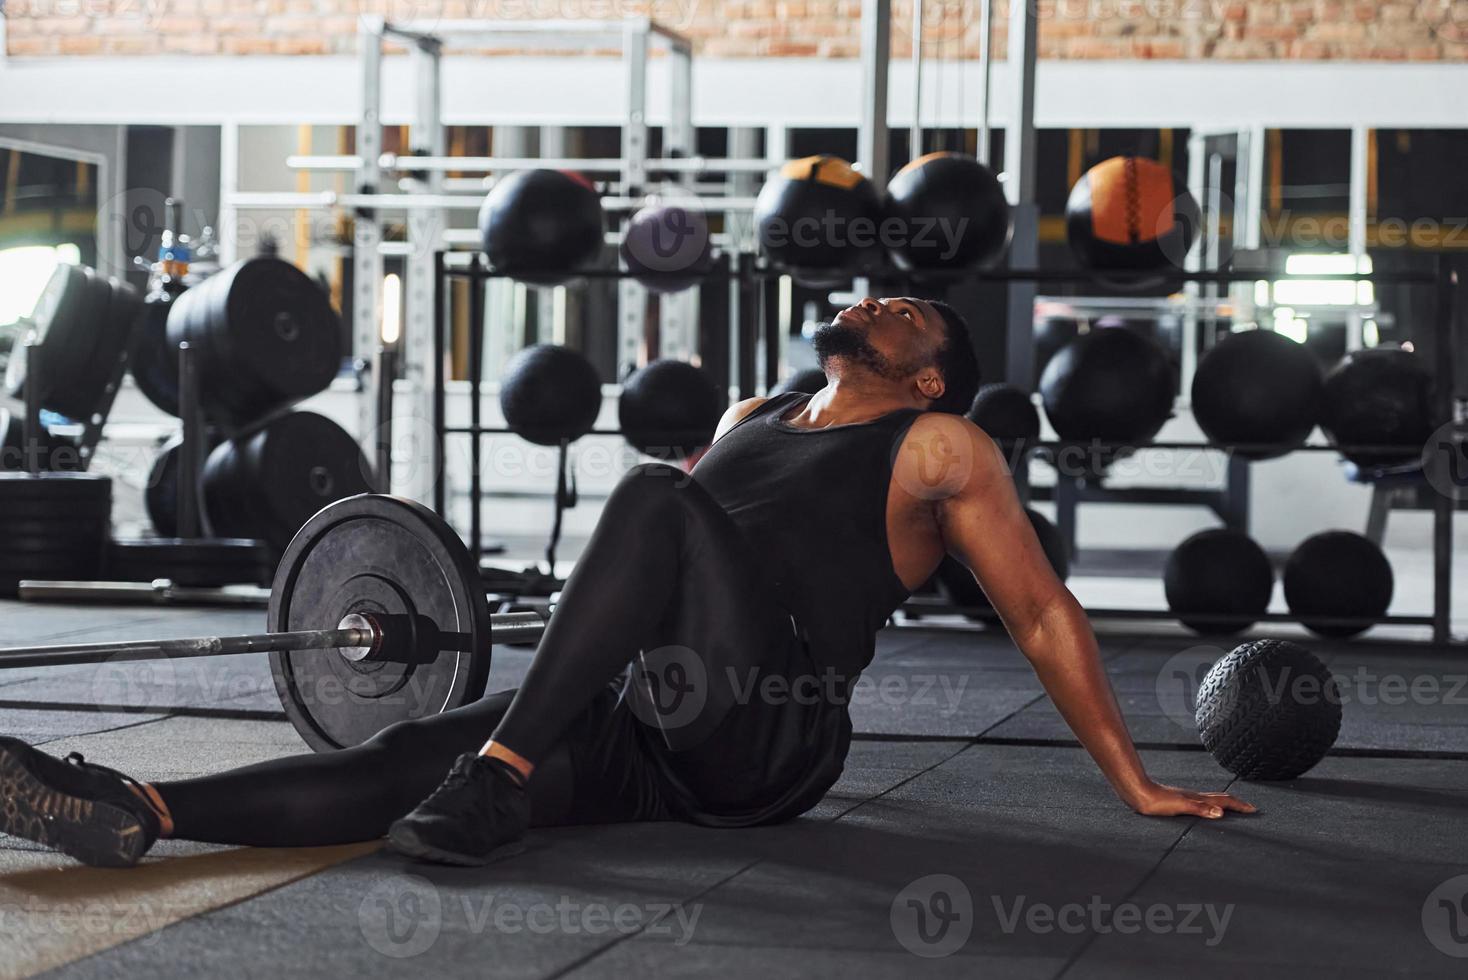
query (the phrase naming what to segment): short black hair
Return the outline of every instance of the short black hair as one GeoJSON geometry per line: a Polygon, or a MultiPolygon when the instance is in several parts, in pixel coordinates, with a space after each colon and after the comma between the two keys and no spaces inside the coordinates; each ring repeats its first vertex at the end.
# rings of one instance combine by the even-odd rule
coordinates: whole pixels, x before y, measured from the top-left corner
{"type": "Polygon", "coordinates": [[[936,363],[945,383],[945,393],[930,406],[930,410],[960,415],[966,414],[972,405],[980,385],[981,371],[966,321],[954,308],[942,301],[928,300],[928,304],[937,310],[944,320],[946,338],[936,357],[936,363]]]}

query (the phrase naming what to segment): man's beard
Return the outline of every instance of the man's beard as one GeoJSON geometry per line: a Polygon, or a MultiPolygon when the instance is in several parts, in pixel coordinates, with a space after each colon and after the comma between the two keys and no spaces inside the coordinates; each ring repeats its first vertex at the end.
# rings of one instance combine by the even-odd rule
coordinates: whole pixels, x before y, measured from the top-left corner
{"type": "Polygon", "coordinates": [[[822,370],[826,370],[830,361],[840,360],[866,370],[886,380],[901,381],[917,371],[917,367],[896,363],[874,347],[860,330],[834,322],[820,326],[812,337],[812,346],[822,370]]]}

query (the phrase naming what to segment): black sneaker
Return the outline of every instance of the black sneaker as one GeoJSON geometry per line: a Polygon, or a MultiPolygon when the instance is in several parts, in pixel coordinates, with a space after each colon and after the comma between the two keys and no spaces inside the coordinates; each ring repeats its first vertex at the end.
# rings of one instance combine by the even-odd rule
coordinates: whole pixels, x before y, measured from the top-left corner
{"type": "Polygon", "coordinates": [[[523,851],[523,837],[529,824],[530,805],[519,774],[504,762],[468,752],[460,756],[441,785],[409,814],[392,823],[387,836],[394,850],[409,856],[439,863],[471,866],[482,865],[523,851]]]}
{"type": "Polygon", "coordinates": [[[56,849],[86,864],[103,867],[128,867],[134,865],[157,839],[161,824],[155,811],[128,787],[138,785],[137,781],[113,769],[86,762],[80,753],[72,753],[63,761],[39,751],[17,739],[0,736],[0,831],[56,849]]]}

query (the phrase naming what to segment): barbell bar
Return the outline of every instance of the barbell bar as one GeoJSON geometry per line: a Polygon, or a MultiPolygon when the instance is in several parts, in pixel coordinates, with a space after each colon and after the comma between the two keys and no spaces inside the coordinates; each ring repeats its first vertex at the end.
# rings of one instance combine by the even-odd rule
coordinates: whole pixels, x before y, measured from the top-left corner
{"type": "MultiPolygon", "coordinates": [[[[390,625],[366,615],[351,614],[335,629],[289,631],[241,635],[0,648],[0,669],[237,655],[251,653],[337,650],[342,657],[357,663],[373,660],[376,651],[386,650],[394,639],[390,625]]],[[[493,614],[490,618],[494,642],[511,643],[538,641],[546,621],[535,612],[493,614]]]]}
{"type": "Polygon", "coordinates": [[[330,504],[307,521],[283,552],[269,593],[265,633],[0,648],[0,669],[209,657],[268,652],[273,682],[288,720],[314,750],[327,751],[357,745],[393,724],[436,715],[481,699],[489,678],[494,643],[535,643],[545,629],[545,619],[536,611],[492,614],[479,572],[458,534],[437,514],[413,500],[378,494],[363,494],[330,504]]]}

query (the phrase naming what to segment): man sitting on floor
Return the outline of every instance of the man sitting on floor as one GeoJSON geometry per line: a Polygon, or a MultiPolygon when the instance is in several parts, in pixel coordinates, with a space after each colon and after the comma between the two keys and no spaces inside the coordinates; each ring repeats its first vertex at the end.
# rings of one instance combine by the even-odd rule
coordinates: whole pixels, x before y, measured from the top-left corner
{"type": "Polygon", "coordinates": [[[517,850],[528,827],[642,820],[683,820],[723,828],[787,820],[813,807],[840,776],[851,739],[849,693],[874,656],[876,632],[949,552],[972,570],[1054,703],[1122,801],[1141,814],[1217,817],[1254,808],[1224,793],[1191,791],[1155,783],[1145,772],[1111,691],[1084,611],[1051,570],[1022,507],[1003,458],[991,439],[962,415],[974,397],[980,375],[965,323],[944,303],[872,298],[843,311],[814,340],[829,385],[821,392],[745,400],[727,411],[711,448],[690,474],[658,463],[635,468],[615,489],[549,623],[522,686],[443,714],[394,725],[351,750],[284,758],[200,778],[149,785],[74,756],[59,761],[14,739],[0,739],[0,828],[99,865],[133,865],[159,836],[232,844],[272,846],[337,844],[387,836],[395,849],[426,860],[475,865],[517,850]],[[674,689],[648,699],[633,679],[638,673],[666,679],[674,689]]]}

